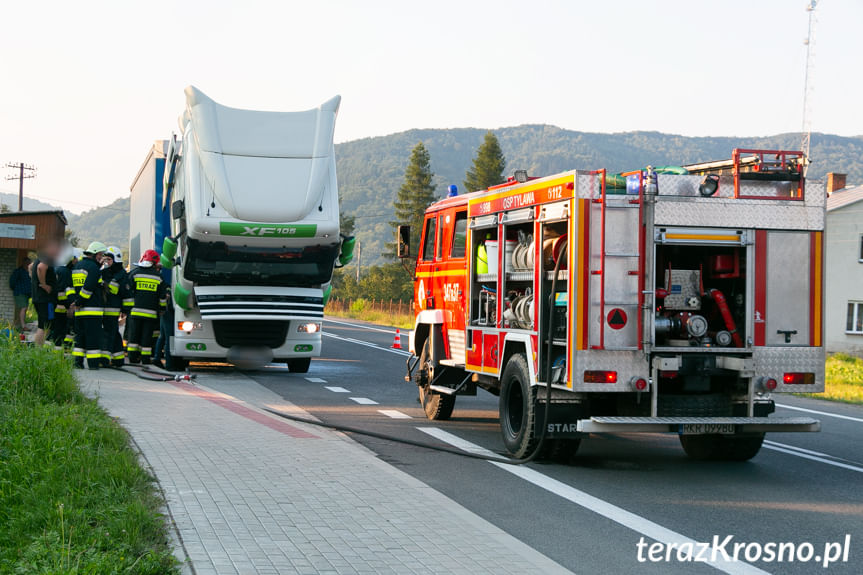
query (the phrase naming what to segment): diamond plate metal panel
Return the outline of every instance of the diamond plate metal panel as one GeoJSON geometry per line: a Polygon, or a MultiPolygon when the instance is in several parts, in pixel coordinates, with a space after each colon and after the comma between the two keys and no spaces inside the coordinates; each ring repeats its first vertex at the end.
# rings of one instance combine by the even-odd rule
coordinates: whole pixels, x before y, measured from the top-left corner
{"type": "Polygon", "coordinates": [[[809,232],[794,232],[772,231],[768,233],[767,250],[767,305],[765,321],[766,342],[768,346],[809,346],[809,308],[808,303],[810,299],[809,270],[809,232]],[[790,338],[790,342],[786,344],[784,335],[777,330],[797,331],[790,338]]]}
{"type": "Polygon", "coordinates": [[[755,347],[753,351],[754,369],[755,377],[772,377],[778,382],[778,386],[774,393],[785,392],[823,392],[825,381],[825,351],[823,347],[755,347]],[[787,372],[811,372],[815,374],[815,385],[785,385],[782,381],[782,375],[787,372]]]}
{"type": "Polygon", "coordinates": [[[573,391],[601,392],[633,392],[629,382],[632,377],[637,376],[649,379],[650,375],[649,365],[643,353],[638,351],[581,350],[583,351],[575,351],[573,356],[575,381],[573,387],[573,391]],[[605,370],[617,372],[617,384],[603,384],[583,383],[583,372],[588,370],[605,370]]]}
{"type": "Polygon", "coordinates": [[[746,228],[820,231],[824,229],[825,212],[823,207],[806,206],[801,202],[793,203],[764,200],[742,200],[693,197],[687,198],[668,196],[660,196],[657,200],[654,209],[654,221],[657,226],[672,226],[746,228]]]}

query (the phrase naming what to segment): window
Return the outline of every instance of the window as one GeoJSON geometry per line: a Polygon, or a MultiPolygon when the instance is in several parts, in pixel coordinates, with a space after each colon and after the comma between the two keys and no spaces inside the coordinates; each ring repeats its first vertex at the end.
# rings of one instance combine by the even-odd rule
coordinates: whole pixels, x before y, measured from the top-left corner
{"type": "Polygon", "coordinates": [[[465,256],[466,246],[467,212],[465,211],[461,211],[456,214],[456,217],[451,245],[450,258],[462,258],[465,256]]]}
{"type": "Polygon", "coordinates": [[[863,235],[860,235],[859,240],[858,262],[859,262],[863,263],[863,235]]]}
{"type": "Polygon", "coordinates": [[[423,261],[432,261],[434,258],[434,251],[436,243],[435,239],[437,223],[437,218],[430,218],[426,220],[423,247],[423,261]]]}
{"type": "Polygon", "coordinates": [[[848,302],[846,325],[846,333],[863,335],[863,302],[848,302]]]}

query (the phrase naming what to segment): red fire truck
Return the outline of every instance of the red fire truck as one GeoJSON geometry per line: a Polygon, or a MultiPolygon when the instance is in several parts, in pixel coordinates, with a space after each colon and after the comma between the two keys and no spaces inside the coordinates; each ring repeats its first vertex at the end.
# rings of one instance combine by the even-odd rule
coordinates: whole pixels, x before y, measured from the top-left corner
{"type": "MultiPolygon", "coordinates": [[[[734,149],[732,159],[673,168],[652,168],[612,176],[604,170],[575,171],[534,179],[521,172],[503,184],[484,191],[445,198],[427,208],[417,257],[414,288],[415,328],[411,334],[407,380],[416,383],[426,415],[431,419],[449,419],[458,395],[475,395],[478,386],[498,396],[503,443],[513,456],[524,458],[542,445],[543,453],[572,453],[589,433],[640,432],[676,432],[687,455],[700,459],[747,460],[759,452],[765,432],[818,431],[820,422],[808,417],[775,417],[772,397],[775,393],[824,391],[823,304],[823,237],[826,195],[823,186],[805,182],[801,152],[734,149]]],[[[409,257],[409,229],[399,229],[399,256],[409,257]]]]}

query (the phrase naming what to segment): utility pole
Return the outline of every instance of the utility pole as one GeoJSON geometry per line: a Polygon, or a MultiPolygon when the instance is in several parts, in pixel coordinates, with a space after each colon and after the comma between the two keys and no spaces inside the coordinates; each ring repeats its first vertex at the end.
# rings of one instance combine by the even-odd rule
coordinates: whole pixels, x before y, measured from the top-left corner
{"type": "Polygon", "coordinates": [[[806,10],[808,11],[808,33],[805,41],[806,49],[806,65],[804,83],[802,134],[801,150],[804,154],[804,175],[808,168],[810,148],[813,98],[814,92],[815,39],[815,31],[817,20],[815,12],[818,0],[809,0],[806,10]]]}
{"type": "Polygon", "coordinates": [[[6,168],[18,169],[18,175],[11,175],[6,177],[6,180],[19,180],[19,191],[18,210],[19,212],[23,211],[23,185],[25,179],[34,178],[36,170],[35,166],[24,164],[22,161],[16,164],[11,162],[6,164],[6,168]],[[29,172],[25,175],[25,170],[29,172]]]}
{"type": "Polygon", "coordinates": [[[357,242],[357,263],[356,278],[357,284],[360,280],[361,266],[361,257],[362,255],[361,242],[359,239],[357,242]]]}

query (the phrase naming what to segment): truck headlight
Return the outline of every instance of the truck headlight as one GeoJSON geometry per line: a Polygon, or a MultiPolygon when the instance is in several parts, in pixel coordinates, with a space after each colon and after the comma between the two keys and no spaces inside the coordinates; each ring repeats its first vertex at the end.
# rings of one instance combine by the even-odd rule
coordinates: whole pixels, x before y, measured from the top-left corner
{"type": "Polygon", "coordinates": [[[300,323],[297,329],[297,332],[304,333],[318,333],[321,329],[321,323],[310,322],[310,323],[300,323]]]}
{"type": "Polygon", "coordinates": [[[189,333],[195,329],[199,329],[203,327],[203,323],[197,323],[187,320],[183,321],[177,322],[177,326],[178,330],[183,331],[189,333]]]}

